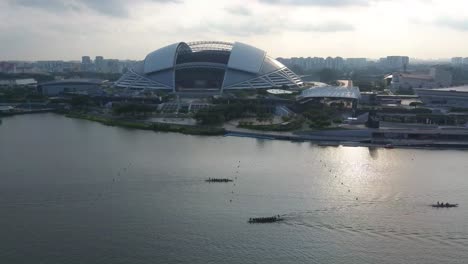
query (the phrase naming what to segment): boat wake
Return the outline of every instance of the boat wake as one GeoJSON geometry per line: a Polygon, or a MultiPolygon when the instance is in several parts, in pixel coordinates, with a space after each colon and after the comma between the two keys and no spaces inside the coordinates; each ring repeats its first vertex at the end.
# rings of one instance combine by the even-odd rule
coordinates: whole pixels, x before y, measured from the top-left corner
{"type": "Polygon", "coordinates": [[[337,220],[338,216],[334,216],[328,211],[320,209],[318,210],[291,213],[280,217],[284,220],[280,223],[293,227],[306,229],[315,232],[330,232],[334,233],[338,236],[354,238],[359,236],[377,239],[400,241],[411,241],[419,243],[427,243],[433,245],[439,245],[450,247],[456,247],[464,250],[468,250],[468,233],[452,233],[425,228],[420,227],[416,228],[406,227],[398,224],[387,225],[380,223],[370,223],[364,220],[360,221],[356,221],[351,219],[341,220],[337,220]]]}

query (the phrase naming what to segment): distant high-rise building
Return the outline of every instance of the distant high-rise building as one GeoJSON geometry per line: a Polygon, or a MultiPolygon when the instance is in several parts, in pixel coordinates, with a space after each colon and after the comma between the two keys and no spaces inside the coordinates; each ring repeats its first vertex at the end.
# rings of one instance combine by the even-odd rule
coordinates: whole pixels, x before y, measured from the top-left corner
{"type": "Polygon", "coordinates": [[[363,68],[367,66],[367,59],[365,58],[347,58],[346,61],[346,66],[349,68],[355,69],[356,68],[363,68]]]}
{"type": "Polygon", "coordinates": [[[461,57],[454,57],[451,59],[451,63],[454,65],[462,65],[463,63],[463,58],[461,57]]]}
{"type": "Polygon", "coordinates": [[[115,59],[108,59],[103,61],[107,62],[106,63],[106,67],[107,71],[105,72],[110,73],[120,73],[122,72],[122,68],[120,64],[119,60],[115,59]]]}
{"type": "Polygon", "coordinates": [[[103,56],[96,56],[95,59],[95,63],[96,71],[99,72],[104,72],[106,71],[105,66],[104,60],[103,56]]]}
{"type": "Polygon", "coordinates": [[[468,57],[465,57],[463,60],[463,64],[466,65],[468,65],[468,57]]]}
{"type": "Polygon", "coordinates": [[[341,57],[336,57],[334,60],[334,62],[333,69],[338,70],[342,70],[344,68],[345,60],[341,57]]]}
{"type": "Polygon", "coordinates": [[[335,60],[331,57],[327,57],[325,60],[325,68],[332,69],[333,69],[334,61],[335,60]]]}
{"type": "Polygon", "coordinates": [[[48,72],[64,72],[64,71],[66,67],[66,62],[62,61],[37,61],[36,64],[37,68],[41,71],[48,72]]]}
{"type": "Polygon", "coordinates": [[[289,67],[299,67],[303,70],[310,71],[315,71],[320,70],[325,68],[337,70],[342,70],[346,67],[351,68],[361,68],[367,66],[367,58],[355,58],[345,59],[341,57],[336,57],[334,58],[329,56],[325,59],[321,57],[309,57],[305,58],[303,57],[281,58],[277,59],[284,64],[289,67]]]}
{"type": "Polygon", "coordinates": [[[407,56],[387,56],[385,63],[385,67],[390,69],[401,70],[406,70],[408,65],[409,65],[409,57],[407,56]]]}
{"type": "Polygon", "coordinates": [[[81,71],[86,72],[93,72],[95,70],[91,58],[88,56],[82,56],[82,60],[81,67],[80,66],[81,71]]]}
{"type": "Polygon", "coordinates": [[[91,64],[92,62],[90,57],[88,56],[82,56],[82,64],[91,64]]]}
{"type": "Polygon", "coordinates": [[[15,63],[5,62],[0,62],[0,72],[3,73],[16,73],[16,65],[15,63]]]}

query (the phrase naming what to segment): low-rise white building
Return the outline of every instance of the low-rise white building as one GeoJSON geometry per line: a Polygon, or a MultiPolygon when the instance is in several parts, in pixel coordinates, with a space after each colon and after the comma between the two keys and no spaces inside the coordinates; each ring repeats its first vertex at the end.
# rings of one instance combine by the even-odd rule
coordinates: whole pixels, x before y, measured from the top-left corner
{"type": "Polygon", "coordinates": [[[18,79],[4,80],[0,80],[0,86],[13,88],[16,87],[36,87],[37,83],[38,82],[34,79],[30,78],[26,79],[18,79]]]}
{"type": "Polygon", "coordinates": [[[445,70],[438,68],[431,68],[429,74],[410,73],[398,72],[393,73],[392,77],[391,86],[392,90],[409,90],[419,88],[423,88],[432,89],[437,88],[448,87],[452,85],[452,74],[445,70]]]}

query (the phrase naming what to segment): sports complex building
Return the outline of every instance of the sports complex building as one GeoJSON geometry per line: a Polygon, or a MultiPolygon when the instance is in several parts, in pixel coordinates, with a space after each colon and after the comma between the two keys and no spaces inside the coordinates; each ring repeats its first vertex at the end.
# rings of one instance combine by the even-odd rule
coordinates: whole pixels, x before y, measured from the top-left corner
{"type": "Polygon", "coordinates": [[[448,107],[453,107],[468,108],[468,85],[463,86],[451,87],[446,88],[428,89],[414,89],[415,92],[425,104],[429,106],[448,107]]]}
{"type": "Polygon", "coordinates": [[[281,87],[300,87],[304,84],[301,79],[289,69],[281,63],[267,55],[265,51],[249,45],[238,42],[233,43],[216,41],[201,41],[199,42],[180,42],[159,49],[147,55],[143,61],[139,62],[115,83],[117,87],[137,90],[148,89],[163,90],[176,93],[193,92],[211,92],[218,93],[229,90],[254,89],[281,87]]]}
{"type": "Polygon", "coordinates": [[[354,86],[352,81],[348,80],[338,80],[339,86],[323,85],[315,86],[311,88],[303,90],[299,96],[297,97],[297,101],[301,104],[305,104],[311,102],[315,102],[319,101],[324,103],[331,104],[334,102],[340,102],[351,105],[354,108],[356,108],[358,103],[361,98],[361,93],[359,87],[354,86]]]}

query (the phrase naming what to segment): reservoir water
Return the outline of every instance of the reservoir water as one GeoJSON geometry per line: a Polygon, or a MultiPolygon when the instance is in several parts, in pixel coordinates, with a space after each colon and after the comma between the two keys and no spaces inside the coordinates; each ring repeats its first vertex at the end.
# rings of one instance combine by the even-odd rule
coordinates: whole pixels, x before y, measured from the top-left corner
{"type": "Polygon", "coordinates": [[[230,137],[204,137],[124,129],[52,114],[42,114],[4,118],[0,130],[0,263],[88,263],[368,263],[468,263],[468,151],[373,149],[358,147],[319,147],[312,144],[230,137]],[[284,216],[284,221],[271,224],[247,224],[248,217],[278,215],[284,216]],[[451,209],[434,209],[428,205],[438,201],[460,203],[460,207],[451,209]],[[235,179],[233,183],[207,183],[203,181],[210,177],[235,179]]]}

